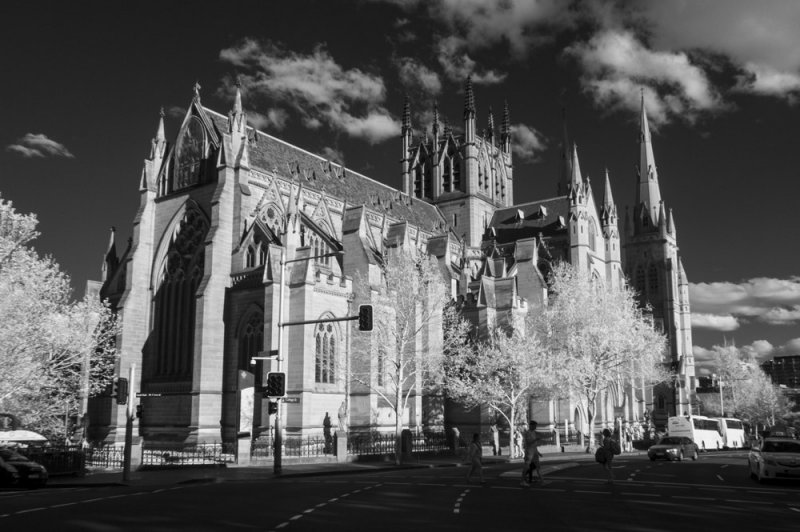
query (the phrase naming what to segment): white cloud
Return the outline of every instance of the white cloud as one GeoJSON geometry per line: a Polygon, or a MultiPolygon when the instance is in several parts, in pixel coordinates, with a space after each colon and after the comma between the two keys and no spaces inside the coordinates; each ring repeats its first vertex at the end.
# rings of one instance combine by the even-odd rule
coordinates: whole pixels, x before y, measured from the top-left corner
{"type": "Polygon", "coordinates": [[[534,128],[525,124],[513,124],[511,128],[512,138],[512,148],[514,156],[524,161],[534,161],[538,159],[539,155],[546,147],[546,140],[544,136],[534,128]]]}
{"type": "Polygon", "coordinates": [[[285,110],[277,108],[270,108],[265,115],[251,110],[246,110],[248,124],[259,130],[275,130],[280,131],[284,129],[289,119],[289,115],[285,110]]]}
{"type": "Polygon", "coordinates": [[[692,119],[699,111],[715,110],[721,107],[722,103],[702,68],[692,63],[688,55],[680,52],[650,50],[629,30],[604,30],[594,35],[589,41],[575,44],[565,49],[567,55],[575,58],[584,71],[583,78],[586,91],[594,97],[597,106],[638,110],[640,102],[640,87],[648,87],[646,104],[652,121],[657,124],[666,122],[676,117],[692,119]]]}
{"type": "Polygon", "coordinates": [[[798,75],[800,68],[800,13],[796,0],[772,0],[767,4],[750,0],[705,0],[701,2],[666,2],[655,0],[649,0],[640,4],[642,14],[649,22],[654,45],[680,49],[702,49],[723,55],[748,75],[741,77],[737,89],[765,95],[790,97],[800,90],[798,75]]]}
{"type": "Polygon", "coordinates": [[[186,108],[179,106],[169,106],[166,111],[167,116],[174,118],[184,118],[187,112],[186,108]]]}
{"type": "Polygon", "coordinates": [[[787,279],[755,278],[737,283],[724,282],[706,283],[690,283],[689,290],[693,316],[693,326],[696,322],[695,316],[703,315],[733,316],[741,320],[753,320],[773,325],[788,325],[800,323],[800,276],[787,279]]]}
{"type": "Polygon", "coordinates": [[[328,160],[336,163],[340,165],[344,165],[345,163],[344,156],[343,152],[338,149],[333,147],[326,146],[321,149],[320,155],[328,160]]]}
{"type": "Polygon", "coordinates": [[[292,109],[300,115],[302,123],[313,129],[325,125],[332,129],[375,143],[399,134],[400,126],[383,106],[386,98],[386,88],[382,78],[356,68],[346,69],[337,63],[322,45],[315,47],[312,53],[306,55],[287,50],[274,43],[246,39],[236,46],[220,51],[220,59],[244,71],[240,78],[243,90],[254,100],[263,99],[273,104],[280,103],[292,109]]]}
{"type": "Polygon", "coordinates": [[[698,313],[693,312],[691,318],[692,328],[704,328],[722,331],[732,331],[738,329],[740,325],[738,319],[731,315],[718,315],[698,313]]]}
{"type": "Polygon", "coordinates": [[[6,150],[17,153],[26,158],[34,158],[57,157],[74,158],[74,155],[62,144],[49,138],[43,134],[39,134],[27,133],[13,144],[7,145],[6,150]]]}
{"type": "Polygon", "coordinates": [[[442,89],[442,84],[438,74],[416,60],[409,57],[404,57],[399,60],[399,75],[401,83],[406,87],[421,91],[427,95],[434,96],[440,94],[442,89]]]}
{"type": "Polygon", "coordinates": [[[454,35],[439,39],[436,46],[437,59],[447,78],[456,82],[462,82],[470,75],[474,84],[488,85],[502,83],[505,79],[507,74],[493,70],[484,70],[470,56],[465,49],[464,41],[454,35]]]}

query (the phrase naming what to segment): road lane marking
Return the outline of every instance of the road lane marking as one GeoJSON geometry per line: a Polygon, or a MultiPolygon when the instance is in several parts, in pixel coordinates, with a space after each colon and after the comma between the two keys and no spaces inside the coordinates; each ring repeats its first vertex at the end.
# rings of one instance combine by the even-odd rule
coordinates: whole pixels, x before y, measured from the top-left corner
{"type": "Polygon", "coordinates": [[[625,495],[634,496],[655,497],[659,497],[662,495],[658,494],[639,493],[637,492],[623,492],[620,494],[625,495]]]}
{"type": "Polygon", "coordinates": [[[76,502],[71,502],[67,503],[64,503],[50,506],[50,508],[57,508],[69,506],[77,504],[76,502]]]}
{"type": "Polygon", "coordinates": [[[303,511],[303,514],[307,514],[312,513],[315,509],[316,508],[311,508],[303,511]]]}
{"type": "Polygon", "coordinates": [[[759,504],[767,504],[772,505],[774,501],[768,501],[746,500],[742,500],[724,499],[723,502],[736,503],[743,503],[748,504],[746,503],[759,504]]]}
{"type": "Polygon", "coordinates": [[[730,465],[729,464],[725,464],[720,467],[722,468],[726,468],[730,465]]]}
{"type": "Polygon", "coordinates": [[[46,509],[43,507],[37,507],[39,508],[35,508],[20,510],[16,511],[15,514],[21,514],[33,512],[42,510],[46,509]]]}
{"type": "Polygon", "coordinates": [[[724,482],[724,478],[722,477],[718,474],[716,475],[717,477],[720,481],[724,482]]]}
{"type": "Polygon", "coordinates": [[[316,508],[324,507],[327,503],[325,502],[321,503],[320,503],[316,505],[316,508]]]}
{"type": "Polygon", "coordinates": [[[293,516],[288,519],[291,521],[293,521],[302,518],[303,516],[302,514],[298,514],[298,515],[293,516]]]}
{"type": "Polygon", "coordinates": [[[714,498],[704,497],[684,496],[680,496],[674,495],[670,497],[674,499],[696,500],[712,501],[717,500],[714,498]]]}
{"type": "Polygon", "coordinates": [[[575,493],[584,493],[601,494],[610,493],[608,492],[601,491],[585,490],[574,490],[575,493]]]}
{"type": "Polygon", "coordinates": [[[289,524],[288,522],[284,522],[274,527],[277,529],[283,528],[289,524]]]}
{"type": "Polygon", "coordinates": [[[336,498],[332,498],[327,501],[330,503],[331,503],[335,502],[339,500],[338,497],[334,497],[336,498]]]}
{"type": "Polygon", "coordinates": [[[797,512],[800,512],[800,509],[793,507],[789,507],[789,509],[797,512]]]}

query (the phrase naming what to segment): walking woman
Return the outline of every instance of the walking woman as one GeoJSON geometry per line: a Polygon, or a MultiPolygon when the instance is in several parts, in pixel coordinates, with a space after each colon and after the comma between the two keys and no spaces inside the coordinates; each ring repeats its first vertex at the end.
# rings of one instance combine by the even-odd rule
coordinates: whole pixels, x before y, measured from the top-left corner
{"type": "Polygon", "coordinates": [[[482,470],[482,447],[480,441],[480,437],[478,433],[475,433],[471,442],[468,448],[468,457],[470,464],[466,479],[468,483],[471,482],[471,478],[476,469],[479,474],[481,484],[485,483],[482,470]]]}

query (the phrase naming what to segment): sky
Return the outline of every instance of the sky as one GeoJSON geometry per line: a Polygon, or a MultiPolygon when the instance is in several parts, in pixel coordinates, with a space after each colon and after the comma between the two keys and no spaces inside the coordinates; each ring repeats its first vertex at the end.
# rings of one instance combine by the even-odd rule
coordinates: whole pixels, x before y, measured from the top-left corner
{"type": "Polygon", "coordinates": [[[617,1],[497,0],[322,0],[197,2],[160,1],[48,2],[11,0],[2,3],[0,100],[5,105],[0,138],[0,194],[20,211],[37,213],[41,235],[34,244],[41,253],[52,255],[71,277],[77,297],[82,295],[87,279],[98,279],[111,225],[116,226],[118,247],[125,247],[139,202],[138,181],[163,107],[168,138],[173,140],[198,82],[203,105],[227,114],[238,77],[249,122],[263,131],[395,187],[400,188],[400,121],[405,95],[409,97],[417,136],[429,129],[434,101],[456,131],[463,126],[464,79],[472,77],[479,130],[485,128],[491,111],[499,125],[504,104],[509,105],[513,133],[515,200],[520,203],[555,196],[564,117],[570,140],[577,144],[581,168],[599,199],[606,168],[620,213],[635,200],[639,102],[644,93],[663,200],[673,211],[682,259],[690,282],[694,353],[702,375],[715,345],[732,342],[761,361],[776,355],[800,354],[800,224],[796,215],[800,193],[800,3],[792,0],[617,1]]]}

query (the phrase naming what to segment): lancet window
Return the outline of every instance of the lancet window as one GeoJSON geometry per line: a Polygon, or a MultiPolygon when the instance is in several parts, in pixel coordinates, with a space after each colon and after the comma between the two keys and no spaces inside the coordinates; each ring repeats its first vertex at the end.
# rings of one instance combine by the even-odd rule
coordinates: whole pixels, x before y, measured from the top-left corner
{"type": "Polygon", "coordinates": [[[319,323],[315,332],[315,382],[320,383],[334,384],[336,381],[336,374],[337,370],[336,366],[337,346],[335,330],[330,323],[319,323]]]}
{"type": "Polygon", "coordinates": [[[204,244],[209,225],[206,217],[196,208],[189,208],[176,228],[172,241],[169,246],[162,268],[154,304],[154,333],[155,361],[153,372],[155,377],[176,378],[189,378],[191,374],[193,355],[196,307],[196,292],[204,273],[204,244]]]}
{"type": "Polygon", "coordinates": [[[258,356],[258,353],[263,350],[264,338],[264,322],[263,313],[259,312],[252,312],[246,319],[240,331],[239,340],[239,368],[248,371],[253,371],[254,366],[250,364],[252,357],[258,356]]]}

